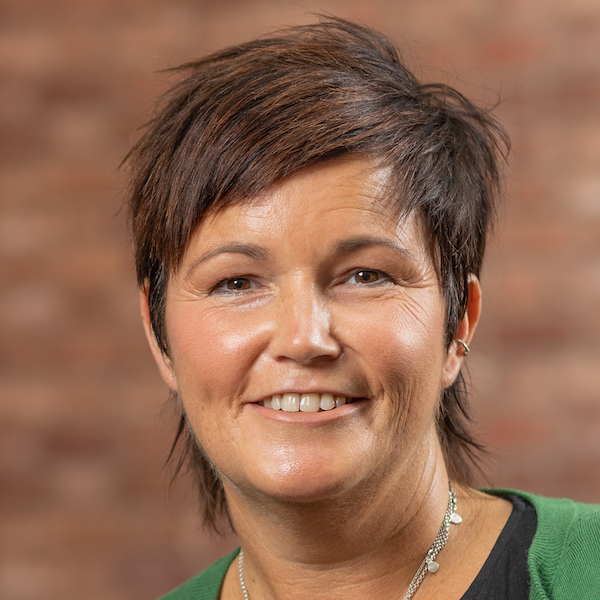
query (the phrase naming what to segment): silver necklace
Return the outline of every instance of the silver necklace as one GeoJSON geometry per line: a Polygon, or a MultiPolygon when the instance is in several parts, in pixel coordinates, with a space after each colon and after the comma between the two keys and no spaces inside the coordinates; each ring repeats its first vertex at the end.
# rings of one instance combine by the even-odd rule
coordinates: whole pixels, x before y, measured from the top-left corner
{"type": "MultiPolygon", "coordinates": [[[[439,569],[440,564],[434,560],[447,543],[451,524],[460,524],[463,520],[456,512],[457,501],[456,496],[451,483],[449,483],[449,499],[443,522],[434,541],[414,576],[402,600],[410,600],[416,592],[428,573],[436,573],[439,569]]],[[[243,552],[241,549],[238,558],[238,571],[240,587],[245,600],[250,600],[246,586],[243,573],[243,552]]]]}

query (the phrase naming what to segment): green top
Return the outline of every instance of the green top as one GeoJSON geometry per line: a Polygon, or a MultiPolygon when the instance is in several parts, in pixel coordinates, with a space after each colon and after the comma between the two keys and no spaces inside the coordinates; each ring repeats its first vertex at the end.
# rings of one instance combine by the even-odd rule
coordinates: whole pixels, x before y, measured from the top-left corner
{"type": "MultiPolygon", "coordinates": [[[[536,509],[538,521],[537,530],[529,552],[528,565],[531,583],[530,600],[598,600],[600,596],[600,506],[583,504],[564,499],[551,499],[508,490],[485,490],[494,495],[514,494],[531,503],[536,509]]],[[[159,600],[217,600],[226,571],[239,552],[239,549],[214,563],[202,572],[159,600]]]]}

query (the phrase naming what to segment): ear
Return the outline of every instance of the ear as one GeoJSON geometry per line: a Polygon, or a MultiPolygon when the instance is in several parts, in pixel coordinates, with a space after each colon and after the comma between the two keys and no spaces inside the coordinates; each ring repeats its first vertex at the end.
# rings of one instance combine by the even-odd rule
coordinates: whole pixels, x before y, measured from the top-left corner
{"type": "Polygon", "coordinates": [[[157,364],[162,377],[165,382],[174,392],[178,391],[177,381],[169,357],[162,352],[159,346],[155,335],[151,325],[148,297],[148,288],[145,286],[140,292],[140,310],[145,333],[153,356],[157,364]]]}
{"type": "Polygon", "coordinates": [[[448,349],[446,359],[444,365],[442,379],[442,388],[450,386],[455,381],[467,352],[463,346],[458,340],[462,340],[469,348],[481,313],[482,297],[481,287],[479,281],[475,275],[470,274],[468,281],[468,300],[465,314],[459,325],[455,336],[448,349]]]}

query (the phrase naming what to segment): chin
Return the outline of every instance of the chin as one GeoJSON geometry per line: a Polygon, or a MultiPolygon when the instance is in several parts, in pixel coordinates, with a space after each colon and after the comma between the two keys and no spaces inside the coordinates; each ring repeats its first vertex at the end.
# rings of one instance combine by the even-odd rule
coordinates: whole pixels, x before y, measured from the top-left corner
{"type": "Polygon", "coordinates": [[[311,504],[320,503],[332,500],[340,495],[345,489],[345,485],[334,485],[330,482],[324,482],[320,484],[313,482],[306,482],[305,481],[287,481],[282,485],[265,489],[262,490],[264,495],[273,501],[282,504],[311,504]]]}
{"type": "Polygon", "coordinates": [[[338,497],[355,484],[356,473],[348,473],[336,472],[329,463],[328,468],[320,461],[313,460],[306,462],[287,457],[287,459],[251,475],[244,478],[243,489],[247,489],[251,493],[257,494],[264,500],[268,498],[276,502],[289,503],[310,503],[323,501],[338,497]]]}

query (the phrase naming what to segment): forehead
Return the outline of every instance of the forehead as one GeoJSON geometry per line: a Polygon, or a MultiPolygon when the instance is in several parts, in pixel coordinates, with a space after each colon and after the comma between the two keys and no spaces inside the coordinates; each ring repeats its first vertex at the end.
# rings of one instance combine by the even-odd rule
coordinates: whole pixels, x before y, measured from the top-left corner
{"type": "Polygon", "coordinates": [[[228,238],[252,236],[280,236],[284,230],[291,236],[292,245],[302,243],[305,238],[310,238],[313,243],[349,235],[379,234],[400,238],[408,236],[418,238],[419,246],[427,246],[420,222],[412,215],[399,217],[402,211],[401,203],[395,201],[386,193],[389,179],[389,169],[378,166],[372,159],[346,158],[323,163],[300,171],[278,182],[259,195],[249,200],[231,204],[205,216],[192,237],[190,246],[209,246],[228,238]]]}

